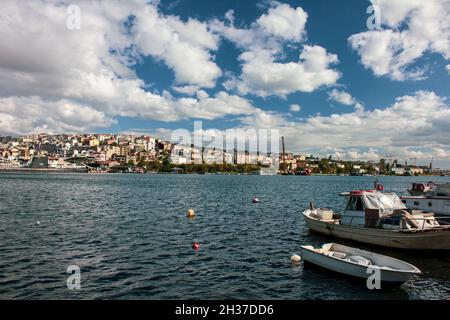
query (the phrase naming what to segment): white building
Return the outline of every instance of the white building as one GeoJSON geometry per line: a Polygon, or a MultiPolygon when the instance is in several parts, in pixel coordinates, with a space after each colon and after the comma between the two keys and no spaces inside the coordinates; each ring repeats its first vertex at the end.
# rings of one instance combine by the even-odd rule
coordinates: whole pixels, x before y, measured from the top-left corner
{"type": "Polygon", "coordinates": [[[404,175],[405,173],[405,169],[402,167],[394,167],[396,168],[392,168],[392,172],[393,171],[395,175],[404,175]]]}
{"type": "Polygon", "coordinates": [[[156,139],[151,137],[146,137],[145,148],[146,151],[156,151],[156,139]]]}

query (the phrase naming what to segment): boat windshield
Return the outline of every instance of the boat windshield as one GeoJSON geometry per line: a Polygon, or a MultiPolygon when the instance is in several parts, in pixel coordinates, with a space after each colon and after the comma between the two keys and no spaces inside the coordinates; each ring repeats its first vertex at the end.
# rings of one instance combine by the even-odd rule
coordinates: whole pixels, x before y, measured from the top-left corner
{"type": "Polygon", "coordinates": [[[362,201],[361,197],[350,197],[347,205],[346,210],[353,211],[364,211],[363,201],[362,201]]]}

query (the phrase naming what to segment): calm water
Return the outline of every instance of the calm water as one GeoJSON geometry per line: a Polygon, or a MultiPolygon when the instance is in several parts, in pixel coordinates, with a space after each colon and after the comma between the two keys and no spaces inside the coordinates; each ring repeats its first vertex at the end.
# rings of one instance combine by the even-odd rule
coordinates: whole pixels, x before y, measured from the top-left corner
{"type": "MultiPolygon", "coordinates": [[[[0,298],[41,299],[259,299],[447,299],[450,295],[450,254],[423,254],[394,251],[371,247],[372,251],[388,254],[408,261],[419,267],[425,273],[400,288],[373,292],[347,279],[313,268],[304,268],[303,263],[292,265],[289,257],[303,244],[320,244],[331,240],[308,232],[300,213],[312,199],[320,206],[327,206],[337,210],[342,209],[343,199],[337,196],[338,192],[372,187],[373,178],[367,177],[237,176],[195,175],[147,175],[29,174],[0,174],[0,298]],[[74,264],[81,267],[81,290],[69,290],[66,285],[67,267],[74,264]],[[193,221],[185,217],[188,208],[194,208],[198,216],[193,221]],[[190,247],[197,240],[201,246],[197,253],[190,247]],[[250,201],[255,194],[261,199],[258,205],[250,201]]],[[[387,190],[403,193],[414,178],[380,177],[387,190]]],[[[369,248],[363,245],[356,244],[359,248],[369,248]]]]}

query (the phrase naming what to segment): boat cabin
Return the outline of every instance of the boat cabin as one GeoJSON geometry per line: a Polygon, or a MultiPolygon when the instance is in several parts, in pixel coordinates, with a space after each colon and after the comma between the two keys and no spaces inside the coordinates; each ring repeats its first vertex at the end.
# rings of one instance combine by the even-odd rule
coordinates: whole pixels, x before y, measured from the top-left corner
{"type": "Polygon", "coordinates": [[[431,181],[427,183],[422,182],[418,182],[412,183],[412,185],[410,189],[408,189],[408,191],[411,195],[415,196],[422,195],[431,194],[437,186],[437,184],[432,181],[431,181]]]}
{"type": "Polygon", "coordinates": [[[409,208],[415,210],[421,210],[433,212],[442,219],[445,217],[445,222],[449,223],[448,217],[450,214],[450,183],[446,183],[444,184],[440,184],[436,186],[432,193],[416,196],[402,196],[401,199],[404,204],[409,208]]]}
{"type": "Polygon", "coordinates": [[[341,224],[362,226],[376,228],[374,227],[391,228],[402,228],[402,222],[401,215],[392,213],[396,212],[406,210],[406,207],[395,193],[384,193],[373,190],[357,190],[339,194],[348,198],[347,205],[341,219],[341,224]],[[381,217],[382,219],[382,226],[379,225],[381,217]]]}

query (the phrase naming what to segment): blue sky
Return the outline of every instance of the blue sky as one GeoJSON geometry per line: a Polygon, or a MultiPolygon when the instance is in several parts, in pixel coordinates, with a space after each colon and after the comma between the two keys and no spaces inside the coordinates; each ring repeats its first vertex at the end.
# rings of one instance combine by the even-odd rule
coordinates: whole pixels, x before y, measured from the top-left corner
{"type": "MultiPolygon", "coordinates": [[[[445,69],[446,62],[440,55],[430,54],[411,64],[411,68],[427,65],[430,76],[425,80],[395,81],[385,77],[375,77],[372,72],[359,63],[359,55],[349,47],[347,40],[350,35],[368,30],[365,22],[370,15],[365,12],[371,1],[351,0],[345,2],[336,0],[322,1],[310,1],[282,1],[294,7],[301,6],[308,14],[308,20],[306,24],[308,43],[324,46],[329,51],[338,55],[339,59],[338,69],[343,73],[337,85],[350,92],[369,109],[391,105],[397,97],[410,94],[418,90],[431,90],[443,97],[450,97],[449,74],[445,69]]],[[[160,8],[163,13],[181,17],[185,21],[191,17],[204,21],[218,17],[223,17],[228,10],[234,10],[237,25],[248,26],[267,10],[269,3],[261,1],[231,1],[182,0],[178,1],[161,1],[160,8]]],[[[274,110],[288,113],[290,104],[300,104],[302,109],[293,116],[302,118],[318,113],[326,115],[348,111],[352,108],[328,100],[329,87],[323,87],[311,93],[296,92],[284,98],[274,96],[263,98],[253,95],[248,96],[256,105],[266,110],[274,110]]],[[[173,71],[161,62],[151,58],[145,58],[135,68],[138,75],[154,88],[161,91],[171,87],[174,77],[173,71]]],[[[159,127],[174,129],[180,127],[192,127],[192,120],[170,123],[130,118],[121,118],[118,124],[112,127],[113,130],[120,131],[139,128],[144,129],[159,127]]],[[[224,39],[215,55],[215,61],[225,70],[238,73],[241,67],[237,59],[240,53],[232,43],[224,39]]],[[[220,119],[205,122],[203,127],[223,129],[230,127],[230,122],[220,119]]],[[[287,60],[295,58],[300,45],[287,50],[287,60]]],[[[217,87],[207,91],[212,95],[222,89],[219,82],[217,87]]]]}
{"type": "Polygon", "coordinates": [[[203,0],[119,1],[42,1],[4,2],[0,5],[4,15],[12,18],[2,20],[1,37],[9,42],[0,52],[0,134],[24,134],[34,132],[131,132],[170,135],[170,130],[181,128],[192,129],[194,120],[202,120],[204,129],[250,128],[275,127],[284,135],[292,152],[330,154],[340,158],[377,160],[387,154],[403,159],[417,158],[424,164],[433,157],[443,166],[450,166],[449,109],[450,25],[448,0],[390,2],[385,0],[269,1],[209,1],[203,0]],[[379,9],[380,24],[374,29],[368,29],[367,21],[370,16],[366,11],[371,4],[379,9]],[[69,27],[68,21],[75,16],[74,28],[69,27]],[[299,111],[292,111],[291,105],[300,105],[299,111]],[[80,25],[75,25],[80,13],[80,25]]]}

